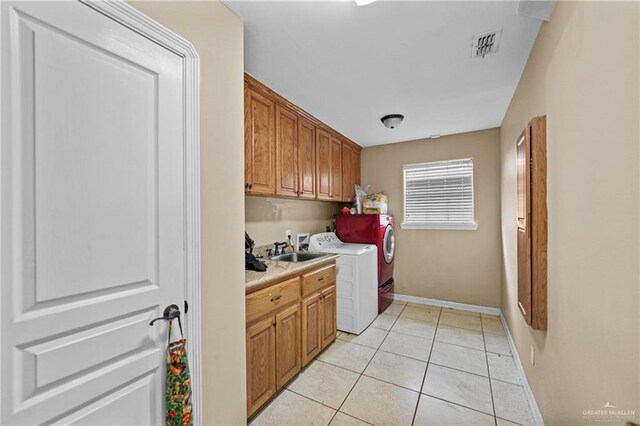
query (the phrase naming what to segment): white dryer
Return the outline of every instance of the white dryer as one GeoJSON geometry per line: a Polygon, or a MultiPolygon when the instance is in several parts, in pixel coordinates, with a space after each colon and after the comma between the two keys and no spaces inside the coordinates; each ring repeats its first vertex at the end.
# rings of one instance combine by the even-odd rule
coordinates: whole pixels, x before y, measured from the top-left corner
{"type": "Polygon", "coordinates": [[[310,239],[309,252],[316,252],[338,254],[337,265],[336,289],[337,297],[337,330],[355,334],[359,334],[366,329],[377,316],[378,310],[377,248],[375,244],[366,244],[344,243],[332,232],[327,232],[312,235],[310,239]]]}

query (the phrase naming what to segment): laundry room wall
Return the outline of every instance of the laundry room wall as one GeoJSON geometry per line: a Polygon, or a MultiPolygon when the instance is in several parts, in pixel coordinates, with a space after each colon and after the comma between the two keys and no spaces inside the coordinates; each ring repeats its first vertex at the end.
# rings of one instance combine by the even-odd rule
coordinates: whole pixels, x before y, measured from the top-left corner
{"type": "Polygon", "coordinates": [[[132,5],[150,17],[193,43],[200,57],[201,106],[201,230],[202,334],[201,338],[203,395],[202,394],[203,425],[235,425],[246,424],[245,333],[245,301],[243,255],[244,204],[243,185],[244,181],[243,54],[243,25],[239,18],[219,1],[134,1],[132,5]]]}
{"type": "Polygon", "coordinates": [[[285,240],[286,230],[291,230],[294,244],[297,233],[308,233],[312,234],[325,231],[327,225],[333,228],[334,215],[338,213],[343,204],[339,203],[322,201],[287,199],[269,197],[245,196],[245,230],[255,241],[258,246],[285,240]]]}
{"type": "Polygon", "coordinates": [[[362,152],[362,183],[371,185],[373,191],[382,191],[388,195],[390,212],[394,217],[396,242],[395,275],[397,293],[414,296],[492,307],[500,307],[501,258],[500,221],[500,137],[499,129],[486,130],[446,136],[436,139],[424,139],[365,148],[362,152]],[[404,196],[403,191],[403,165],[465,158],[474,158],[474,205],[477,230],[436,230],[402,229],[404,196]]]}
{"type": "Polygon", "coordinates": [[[557,425],[640,422],[640,175],[639,171],[640,81],[640,4],[636,2],[569,2],[559,1],[549,21],[543,24],[501,127],[502,254],[504,269],[502,277],[502,309],[528,379],[546,424],[557,425]],[[527,325],[518,307],[516,208],[516,140],[528,122],[538,115],[547,115],[547,193],[548,225],[547,292],[548,330],[538,332],[527,325]],[[635,411],[633,416],[602,416],[589,414],[608,403],[622,412],[635,411]],[[536,362],[528,361],[533,350],[536,362]]]}

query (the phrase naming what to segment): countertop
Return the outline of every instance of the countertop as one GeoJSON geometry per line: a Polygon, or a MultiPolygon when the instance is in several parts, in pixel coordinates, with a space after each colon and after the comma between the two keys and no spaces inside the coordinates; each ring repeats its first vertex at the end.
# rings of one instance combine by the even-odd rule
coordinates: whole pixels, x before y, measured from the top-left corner
{"type": "Polygon", "coordinates": [[[274,282],[291,275],[295,275],[309,269],[313,268],[329,261],[337,259],[338,255],[328,254],[322,257],[304,262],[294,263],[296,262],[275,261],[263,259],[258,259],[267,265],[267,270],[263,272],[251,271],[245,271],[245,287],[246,291],[261,286],[270,282],[274,282]]]}

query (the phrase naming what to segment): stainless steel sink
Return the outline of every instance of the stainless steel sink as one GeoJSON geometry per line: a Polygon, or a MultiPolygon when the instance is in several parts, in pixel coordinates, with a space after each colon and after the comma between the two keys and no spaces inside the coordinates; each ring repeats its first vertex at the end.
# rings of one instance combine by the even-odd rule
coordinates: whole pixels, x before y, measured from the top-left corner
{"type": "Polygon", "coordinates": [[[292,262],[297,263],[308,261],[320,258],[326,256],[326,254],[318,253],[307,253],[295,252],[293,253],[289,253],[271,257],[269,260],[278,261],[292,262]]]}

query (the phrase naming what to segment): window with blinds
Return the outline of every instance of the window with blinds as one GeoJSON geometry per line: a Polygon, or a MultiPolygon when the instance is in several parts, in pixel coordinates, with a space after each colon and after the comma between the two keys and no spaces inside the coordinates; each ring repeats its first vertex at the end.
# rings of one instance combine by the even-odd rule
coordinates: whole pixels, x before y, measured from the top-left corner
{"type": "Polygon", "coordinates": [[[430,229],[478,229],[474,217],[473,174],[473,159],[460,159],[456,160],[405,165],[403,170],[404,182],[404,221],[401,228],[430,229]]]}

